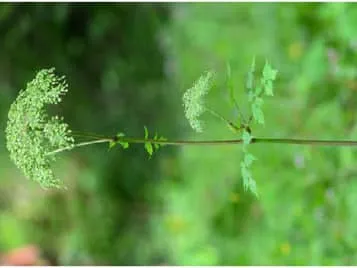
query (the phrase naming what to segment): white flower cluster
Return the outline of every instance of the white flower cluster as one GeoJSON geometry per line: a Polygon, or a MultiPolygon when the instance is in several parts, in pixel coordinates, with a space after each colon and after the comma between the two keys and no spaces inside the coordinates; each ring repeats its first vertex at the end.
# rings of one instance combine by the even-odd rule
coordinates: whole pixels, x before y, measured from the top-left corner
{"type": "Polygon", "coordinates": [[[74,139],[70,135],[70,131],[67,124],[63,123],[63,118],[55,117],[48,118],[45,109],[45,104],[56,104],[60,102],[62,97],[68,90],[68,86],[63,77],[57,77],[54,72],[54,68],[41,70],[36,76],[35,79],[28,83],[26,89],[20,92],[17,98],[10,107],[6,131],[7,146],[12,160],[23,172],[26,177],[35,181],[39,182],[41,186],[45,188],[56,187],[63,187],[62,182],[54,177],[53,171],[50,166],[51,162],[55,160],[54,155],[48,154],[53,150],[74,145],[74,139]]]}
{"type": "Polygon", "coordinates": [[[196,81],[194,85],[185,92],[183,96],[183,103],[184,107],[185,115],[193,129],[198,132],[202,132],[203,128],[203,122],[199,118],[206,110],[204,103],[203,97],[208,93],[212,86],[213,72],[206,72],[196,81]]]}

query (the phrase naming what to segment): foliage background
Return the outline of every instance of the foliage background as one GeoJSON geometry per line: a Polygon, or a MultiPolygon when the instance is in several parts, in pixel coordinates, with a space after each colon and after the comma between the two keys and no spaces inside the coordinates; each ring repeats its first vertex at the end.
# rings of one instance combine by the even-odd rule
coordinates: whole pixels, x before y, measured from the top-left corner
{"type": "MultiPolygon", "coordinates": [[[[1,129],[5,129],[9,106],[18,93],[39,69],[53,66],[69,80],[70,91],[56,112],[62,114],[73,129],[112,135],[119,131],[135,136],[143,136],[143,125],[167,137],[198,139],[235,137],[221,123],[207,116],[207,131],[198,135],[192,132],[184,118],[181,95],[204,70],[213,69],[224,75],[227,61],[231,66],[238,100],[244,108],[246,100],[243,84],[253,56],[262,64],[266,57],[279,72],[274,97],[264,103],[266,126],[253,128],[253,136],[347,139],[356,139],[357,59],[357,6],[352,3],[262,3],[92,4],[37,4],[1,3],[0,8],[0,101],[1,129]]],[[[165,147],[149,161],[142,146],[132,146],[128,151],[114,150],[109,152],[105,146],[97,145],[63,154],[55,167],[57,175],[65,181],[69,189],[65,191],[44,191],[36,184],[25,179],[9,160],[4,141],[4,132],[1,132],[0,155],[0,253],[30,243],[38,245],[51,264],[72,265],[90,264],[125,265],[164,264],[195,265],[356,265],[357,213],[356,149],[344,148],[274,145],[254,146],[251,150],[259,159],[252,168],[261,196],[258,201],[242,190],[239,165],[241,155],[239,146],[180,148],[165,147]]],[[[227,115],[232,115],[223,82],[209,96],[210,103],[227,115]]]]}

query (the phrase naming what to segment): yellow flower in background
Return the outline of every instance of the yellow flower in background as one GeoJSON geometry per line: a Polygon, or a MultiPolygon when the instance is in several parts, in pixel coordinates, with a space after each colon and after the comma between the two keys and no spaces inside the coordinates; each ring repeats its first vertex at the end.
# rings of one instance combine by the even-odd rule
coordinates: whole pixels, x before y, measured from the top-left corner
{"type": "Polygon", "coordinates": [[[172,216],[167,217],[166,221],[166,225],[170,232],[173,233],[178,233],[182,231],[183,231],[186,226],[186,223],[182,217],[176,215],[172,215],[172,216]]]}
{"type": "Polygon", "coordinates": [[[233,191],[230,195],[230,201],[233,203],[238,203],[240,199],[240,197],[238,193],[234,192],[233,191]]]}
{"type": "Polygon", "coordinates": [[[291,248],[290,243],[286,242],[282,244],[281,244],[280,248],[280,252],[284,255],[289,255],[291,251],[291,248]]]}
{"type": "Polygon", "coordinates": [[[296,61],[296,60],[300,59],[303,53],[303,44],[301,42],[297,41],[298,42],[291,43],[288,48],[288,55],[291,60],[296,61]]]}

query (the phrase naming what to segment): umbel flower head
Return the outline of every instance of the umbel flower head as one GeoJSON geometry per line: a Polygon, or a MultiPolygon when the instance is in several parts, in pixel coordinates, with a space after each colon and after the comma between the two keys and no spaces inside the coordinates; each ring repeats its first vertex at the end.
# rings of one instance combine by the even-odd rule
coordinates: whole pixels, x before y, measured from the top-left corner
{"type": "Polygon", "coordinates": [[[208,92],[211,89],[213,76],[213,72],[206,72],[195,82],[193,86],[186,91],[183,96],[183,101],[185,116],[188,120],[191,126],[194,130],[198,132],[202,132],[203,128],[203,122],[199,118],[206,110],[203,98],[208,92]]]}
{"type": "Polygon", "coordinates": [[[64,77],[59,77],[55,75],[54,68],[39,71],[34,79],[28,83],[26,89],[21,91],[16,99],[12,104],[9,111],[6,131],[7,147],[10,153],[10,157],[17,167],[21,169],[26,177],[32,180],[39,182],[42,187],[47,188],[55,187],[58,188],[63,188],[63,183],[55,177],[50,164],[55,160],[55,155],[50,153],[57,149],[65,147],[70,147],[74,145],[74,138],[70,136],[70,131],[67,124],[63,122],[63,118],[57,116],[49,117],[45,109],[47,104],[57,104],[62,101],[61,97],[68,91],[68,86],[64,77]]]}

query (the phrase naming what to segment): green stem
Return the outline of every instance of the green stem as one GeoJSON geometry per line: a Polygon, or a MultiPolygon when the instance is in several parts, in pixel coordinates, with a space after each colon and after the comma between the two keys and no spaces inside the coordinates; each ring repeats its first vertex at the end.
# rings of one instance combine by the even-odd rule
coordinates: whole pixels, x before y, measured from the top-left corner
{"type": "MultiPolygon", "coordinates": [[[[325,140],[303,139],[267,138],[252,138],[251,144],[262,143],[269,144],[283,144],[300,145],[323,146],[357,146],[357,141],[335,140],[325,140]]],[[[165,141],[161,141],[150,139],[120,138],[120,141],[124,142],[133,143],[144,143],[149,142],[154,144],[169,145],[183,146],[188,145],[220,145],[243,144],[243,139],[221,140],[209,140],[193,141],[187,140],[165,141]]]]}
{"type": "MultiPolygon", "coordinates": [[[[99,143],[116,142],[120,141],[123,142],[143,144],[149,142],[153,144],[169,145],[174,146],[185,146],[190,145],[203,146],[222,145],[243,144],[243,139],[221,140],[199,140],[201,141],[187,140],[161,141],[152,139],[138,138],[131,138],[121,137],[119,138],[108,138],[95,140],[76,144],[72,146],[67,147],[58,149],[48,153],[48,155],[51,155],[78,147],[81,147],[93,144],[99,143]]],[[[251,140],[251,144],[261,143],[270,144],[282,144],[299,145],[322,146],[357,146],[357,141],[337,140],[324,140],[306,139],[272,138],[254,138],[251,140]]]]}

